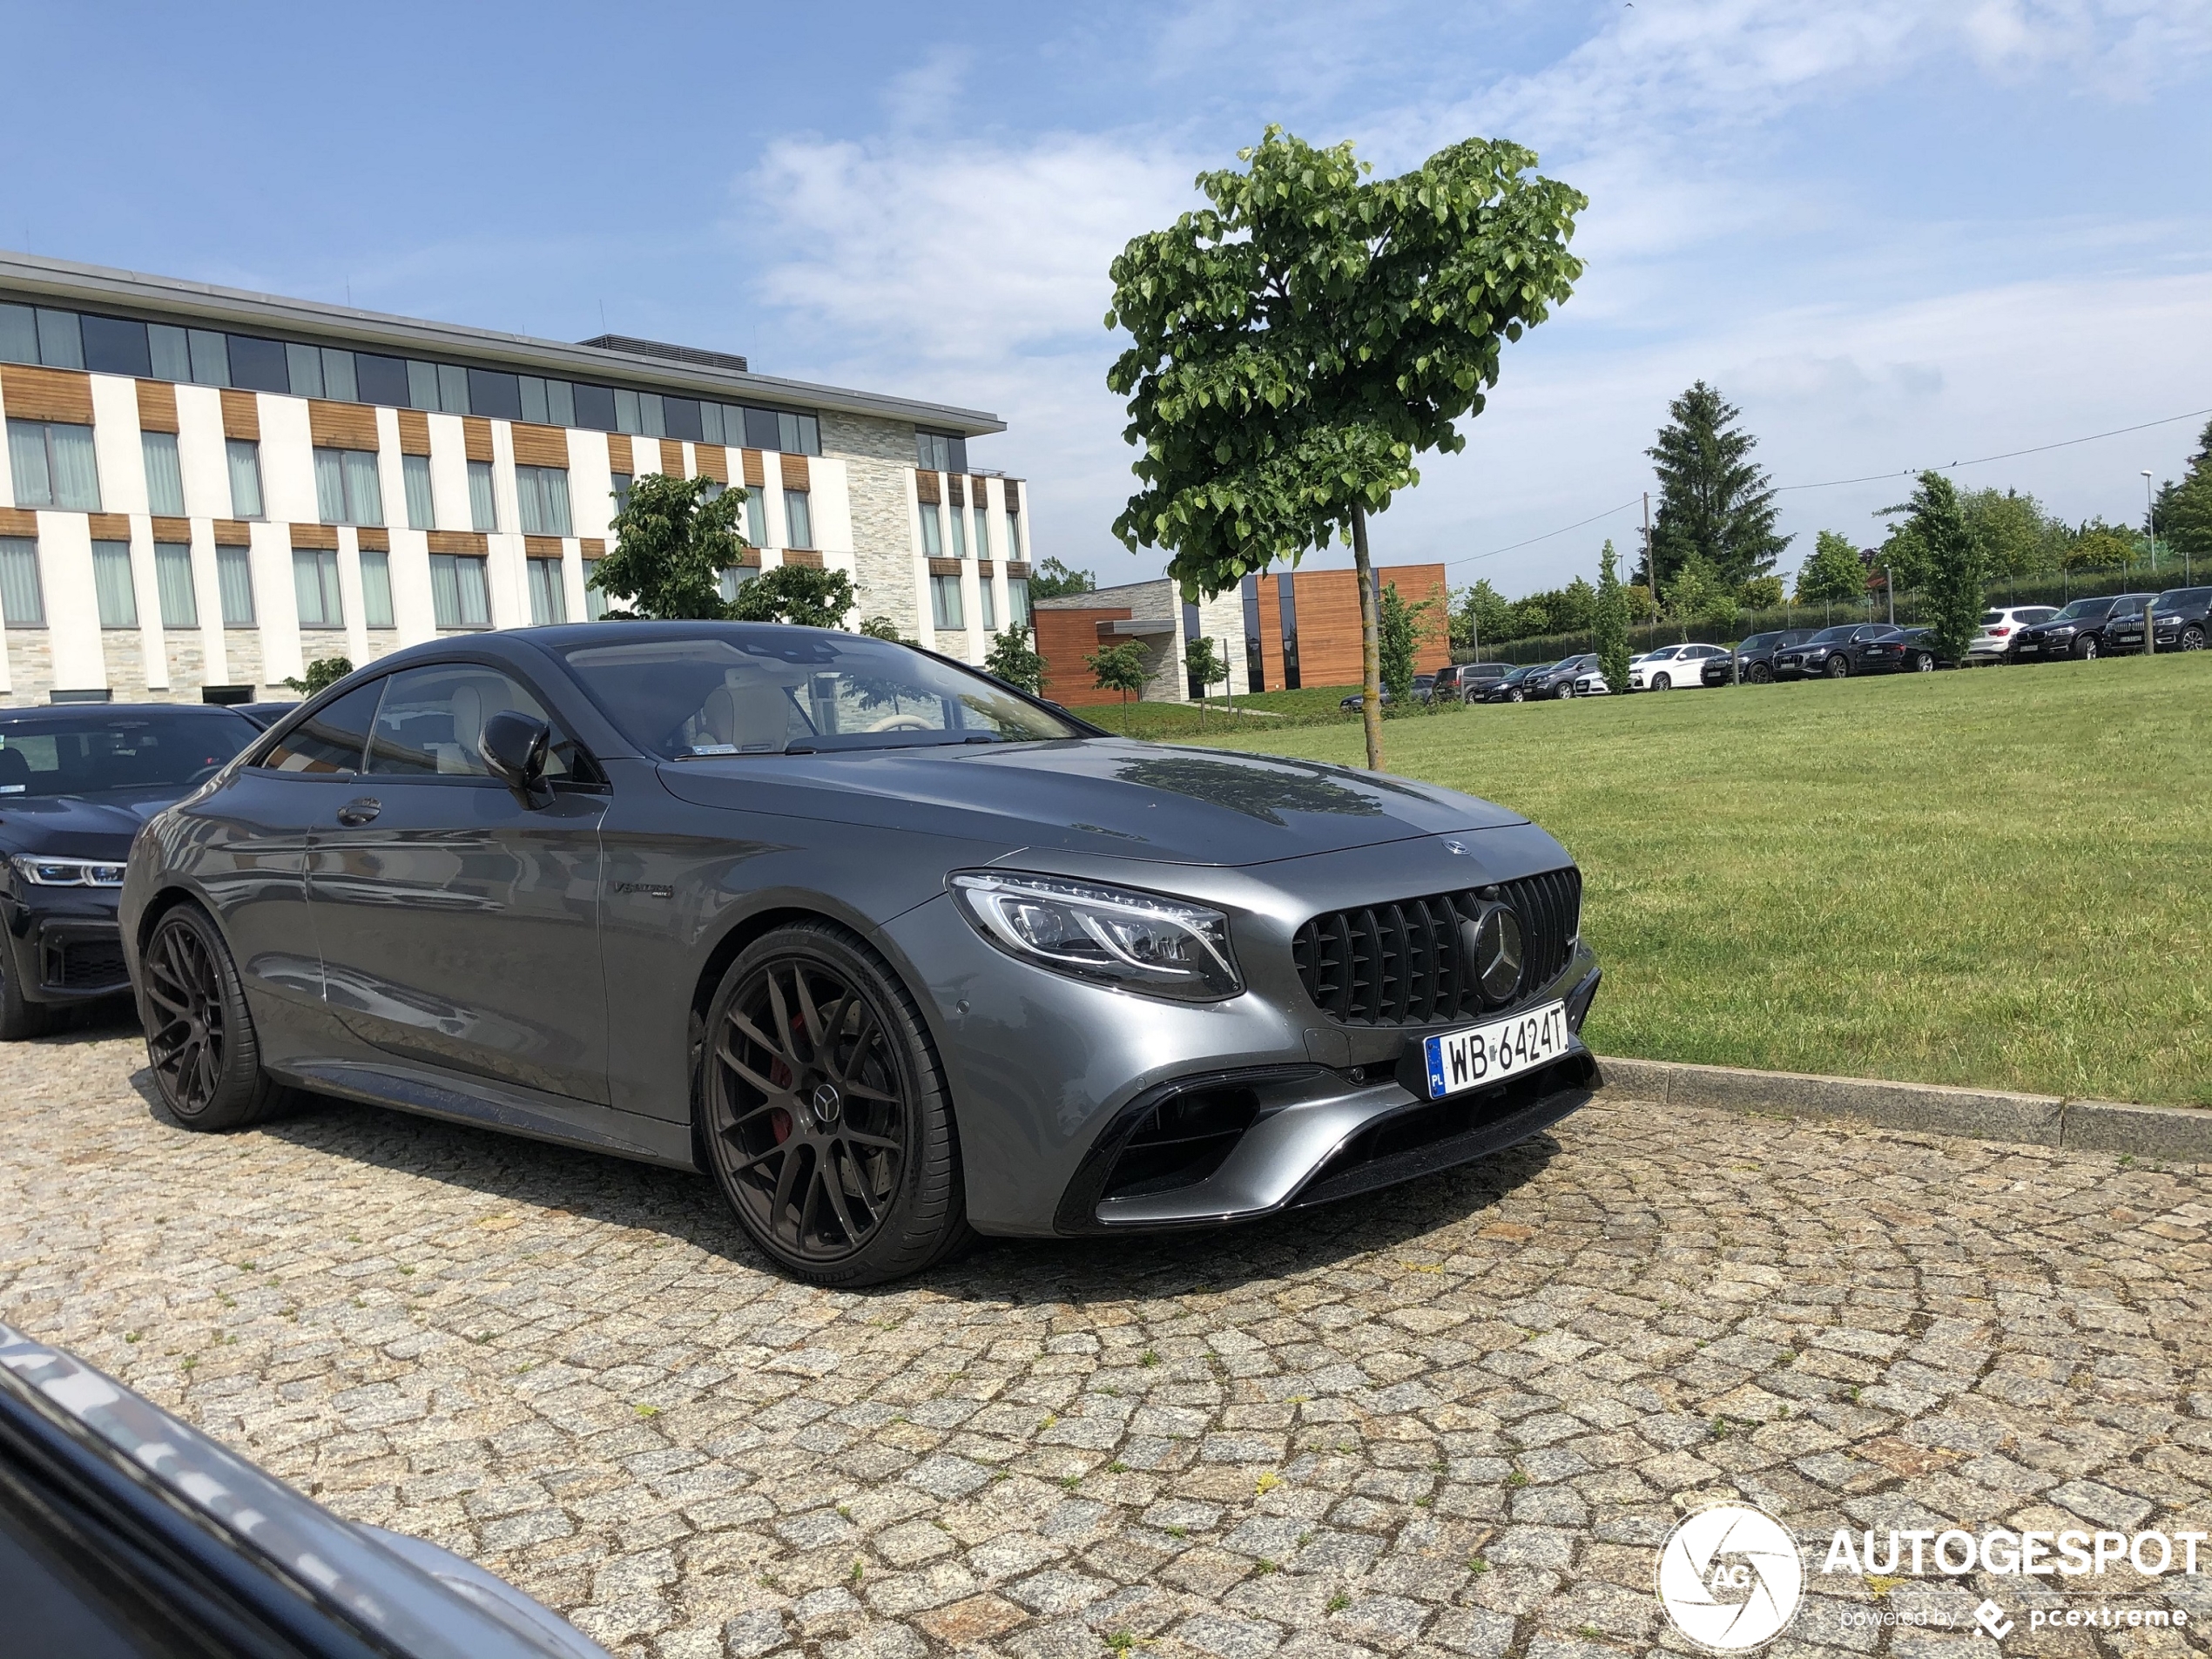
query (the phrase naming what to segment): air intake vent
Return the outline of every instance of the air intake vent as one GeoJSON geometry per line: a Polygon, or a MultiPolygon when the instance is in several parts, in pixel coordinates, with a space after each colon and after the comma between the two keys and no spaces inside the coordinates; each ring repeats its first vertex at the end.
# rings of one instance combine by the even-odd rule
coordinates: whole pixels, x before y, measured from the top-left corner
{"type": "Polygon", "coordinates": [[[1525,964],[1519,995],[1548,983],[1567,963],[1578,927],[1581,877],[1570,867],[1477,890],[1471,889],[1333,913],[1313,918],[1293,938],[1293,959],[1306,991],[1318,1007],[1340,1023],[1362,1026],[1411,1026],[1464,1020],[1486,1011],[1480,989],[1461,954],[1461,920],[1478,917],[1490,893],[1511,907],[1521,921],[1525,964]]]}
{"type": "Polygon", "coordinates": [[[746,357],[614,334],[604,334],[579,342],[583,346],[658,358],[698,366],[744,373],[750,371],[746,357]]]}

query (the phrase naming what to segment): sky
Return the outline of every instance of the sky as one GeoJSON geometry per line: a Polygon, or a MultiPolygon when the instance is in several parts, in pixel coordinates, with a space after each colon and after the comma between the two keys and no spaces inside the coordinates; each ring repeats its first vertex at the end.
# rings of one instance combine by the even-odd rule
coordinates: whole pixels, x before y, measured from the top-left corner
{"type": "Polygon", "coordinates": [[[0,186],[0,246],[562,340],[612,331],[747,354],[756,370],[995,411],[1009,429],[971,445],[971,463],[1031,479],[1033,550],[1121,582],[1157,573],[1163,556],[1123,549],[1109,527],[1132,488],[1121,404],[1107,391],[1109,263],[1127,240],[1198,203],[1192,182],[1276,123],[1318,145],[1349,139],[1385,174],[1471,134],[1518,140],[1591,199],[1572,245],[1588,267],[1568,302],[1515,345],[1461,455],[1435,456],[1373,530],[1379,563],[1445,561],[1454,585],[1486,576],[1510,597],[1591,575],[1608,535],[1628,551],[1652,476],[1645,453],[1672,397],[1702,377],[1740,407],[1781,495],[1786,573],[1828,528],[1873,544],[1910,472],[2163,421],[2164,425],[1957,470],[1959,482],[2031,490],[2067,520],[2142,521],[2144,471],[2177,475],[2212,405],[2212,0],[1502,0],[1460,5],[1190,0],[1185,4],[685,6],[74,7],[0,3],[12,61],[50,71],[11,76],[0,186]]]}

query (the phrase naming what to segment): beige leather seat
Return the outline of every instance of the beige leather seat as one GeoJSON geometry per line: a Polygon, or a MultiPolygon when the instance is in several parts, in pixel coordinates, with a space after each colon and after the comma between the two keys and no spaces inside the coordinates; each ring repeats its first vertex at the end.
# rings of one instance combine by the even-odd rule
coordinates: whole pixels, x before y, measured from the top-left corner
{"type": "Polygon", "coordinates": [[[481,759],[481,735],[489,713],[482,691],[475,685],[465,682],[456,686],[452,698],[453,729],[452,742],[436,745],[438,770],[441,774],[478,775],[486,770],[481,759]]]}
{"type": "Polygon", "coordinates": [[[791,705],[782,687],[761,681],[746,681],[733,685],[726,683],[708,695],[698,717],[711,743],[733,745],[740,750],[780,748],[789,738],[791,705]]]}

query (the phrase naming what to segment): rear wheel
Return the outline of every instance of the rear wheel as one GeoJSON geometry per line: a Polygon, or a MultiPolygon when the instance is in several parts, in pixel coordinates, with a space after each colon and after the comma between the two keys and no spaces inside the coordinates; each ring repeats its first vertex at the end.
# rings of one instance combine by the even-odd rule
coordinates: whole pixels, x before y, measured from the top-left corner
{"type": "Polygon", "coordinates": [[[1848,677],[1851,671],[1848,660],[1839,654],[1830,658],[1824,671],[1827,678],[1841,679],[1848,677]]]}
{"type": "Polygon", "coordinates": [[[185,903],[165,914],[149,936],[143,954],[138,1001],[154,1080],[165,1106],[184,1127],[219,1131],[246,1126],[266,1116],[280,1104],[285,1093],[260,1067],[258,1043],[233,960],[214,923],[198,907],[185,903]]]}
{"type": "Polygon", "coordinates": [[[1912,665],[1915,671],[1923,672],[1931,672],[1936,668],[1936,659],[1932,654],[1925,652],[1916,654],[1912,665]]]}
{"type": "Polygon", "coordinates": [[[815,1284],[854,1287],[919,1272],[968,1241],[960,1162],[949,1099],[940,1064],[914,999],[853,934],[827,923],[804,923],[766,934],[740,954],[718,988],[706,1020],[701,1096],[711,1170],[750,1238],[786,1271],[815,1284]]]}

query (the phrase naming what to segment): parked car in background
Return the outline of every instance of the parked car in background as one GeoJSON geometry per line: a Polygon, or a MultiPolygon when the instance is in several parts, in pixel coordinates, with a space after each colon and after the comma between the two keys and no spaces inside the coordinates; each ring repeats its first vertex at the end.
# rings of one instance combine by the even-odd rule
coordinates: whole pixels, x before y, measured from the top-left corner
{"type": "Polygon", "coordinates": [[[1480,687],[1474,693],[1474,700],[1488,703],[1521,703],[1530,696],[1527,686],[1533,677],[1546,674],[1558,665],[1551,662],[1516,666],[1499,679],[1480,687]]]}
{"type": "Polygon", "coordinates": [[[255,726],[227,708],[187,705],[65,705],[0,711],[0,1042],[38,1035],[62,1008],[129,992],[129,975],[117,925],[118,899],[132,839],[145,820],[206,781],[260,733],[255,726]]]}
{"type": "Polygon", "coordinates": [[[233,711],[253,722],[257,728],[265,730],[300,705],[296,700],[252,703],[229,705],[233,711]]]}
{"type": "Polygon", "coordinates": [[[2004,661],[2015,635],[2023,628],[2049,621],[2057,615],[2059,607],[2045,605],[1994,607],[1982,613],[1976,633],[1968,643],[1966,660],[1969,665],[1992,665],[2004,661]]]}
{"type": "Polygon", "coordinates": [[[1689,643],[1659,647],[1630,662],[1629,678],[1631,691],[1662,691],[1704,685],[1703,671],[1705,664],[1716,658],[1726,659],[1726,649],[1712,644],[1689,643]]]}
{"type": "MultiPolygon", "coordinates": [[[[1944,653],[1931,628],[1921,626],[1904,630],[1894,648],[1897,660],[1886,665],[1898,671],[1932,671],[1937,669],[1952,669],[1959,666],[1955,659],[1944,653]]],[[[1883,642],[1885,652],[1891,650],[1890,643],[1883,642]]]]}
{"type": "Polygon", "coordinates": [[[1542,698],[1566,699],[1575,695],[1576,678],[1596,669],[1599,660],[1595,653],[1584,653],[1561,660],[1539,674],[1532,674],[1524,684],[1524,690],[1530,699],[1542,698]]]}
{"type": "Polygon", "coordinates": [[[1576,676],[1575,682],[1575,696],[1608,695],[1614,689],[1600,666],[1593,665],[1589,670],[1576,676]]]}
{"type": "Polygon", "coordinates": [[[477,1565],[421,1539],[342,1520],[152,1402],[69,1354],[0,1324],[0,1583],[7,1587],[5,1652],[58,1659],[137,1659],[137,1656],[248,1656],[278,1659],[608,1659],[606,1652],[529,1596],[477,1565]]]}
{"type": "Polygon", "coordinates": [[[1510,664],[1494,661],[1448,665],[1436,675],[1432,695],[1438,698],[1456,698],[1464,702],[1477,701],[1480,692],[1505,677],[1511,670],[1510,664]]]}
{"type": "Polygon", "coordinates": [[[1735,684],[1767,684],[1774,680],[1774,658],[1777,651],[1805,643],[1817,631],[1809,628],[1758,632],[1740,642],[1732,652],[1705,659],[1701,669],[1701,681],[1708,687],[1735,684]]]}
{"type": "MultiPolygon", "coordinates": [[[[1359,711],[1364,702],[1364,691],[1356,691],[1340,699],[1339,711],[1352,712],[1359,711]]],[[[1417,677],[1413,687],[1415,702],[1426,702],[1425,681],[1430,677],[1417,677]]],[[[1384,707],[1390,706],[1393,699],[1387,685],[1379,687],[1379,700],[1384,707]]]]}
{"type": "Polygon", "coordinates": [[[2139,613],[2143,604],[2156,596],[2140,593],[2087,598],[2069,603],[2047,621],[2016,630],[2008,655],[2014,662],[2046,661],[2067,657],[2090,661],[2107,652],[2106,631],[2115,611],[2133,607],[2139,613]]]}
{"type": "Polygon", "coordinates": [[[1886,624],[1842,624],[1820,631],[1800,645],[1786,648],[1776,653],[1774,670],[1777,679],[1814,678],[1844,678],[1854,672],[1877,671],[1894,664],[1884,644],[1894,642],[1903,631],[1886,624]]]}
{"type": "MultiPolygon", "coordinates": [[[[2207,596],[2212,596],[2212,589],[2171,589],[2159,596],[2151,609],[2156,650],[2202,649],[2207,631],[2207,596]],[[2192,627],[2195,631],[2195,644],[2183,643],[2192,627]]],[[[2125,611],[2115,611],[2107,624],[2107,648],[2115,653],[2142,651],[2145,609],[2139,606],[2125,611]]]]}

